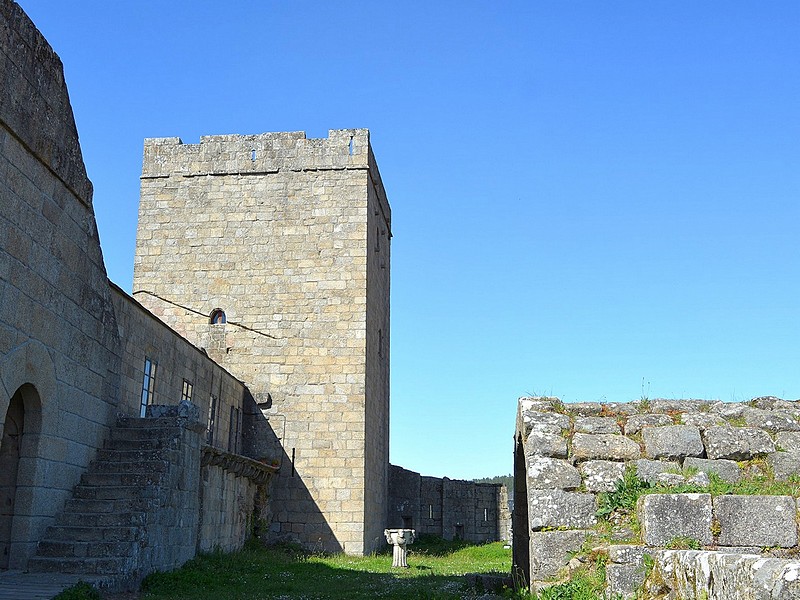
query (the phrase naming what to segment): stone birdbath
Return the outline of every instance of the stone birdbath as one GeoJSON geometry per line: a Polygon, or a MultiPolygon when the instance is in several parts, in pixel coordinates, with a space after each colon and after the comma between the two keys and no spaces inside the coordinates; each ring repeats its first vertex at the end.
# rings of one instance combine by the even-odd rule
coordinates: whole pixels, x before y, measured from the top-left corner
{"type": "Polygon", "coordinates": [[[393,558],[392,567],[408,568],[407,559],[407,546],[412,544],[415,539],[415,529],[385,529],[384,534],[387,542],[393,546],[393,558]]]}

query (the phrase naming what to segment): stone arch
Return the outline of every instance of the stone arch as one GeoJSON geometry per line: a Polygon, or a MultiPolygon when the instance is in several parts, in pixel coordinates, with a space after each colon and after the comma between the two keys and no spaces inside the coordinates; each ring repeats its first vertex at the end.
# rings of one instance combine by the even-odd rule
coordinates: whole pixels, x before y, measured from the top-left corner
{"type": "Polygon", "coordinates": [[[11,397],[3,421],[3,430],[0,439],[0,569],[5,569],[15,562],[13,542],[16,528],[20,527],[18,516],[17,488],[20,481],[19,474],[20,459],[36,449],[35,444],[31,444],[32,438],[38,434],[37,428],[41,423],[41,401],[36,388],[30,384],[24,384],[11,397]]]}
{"type": "Polygon", "coordinates": [[[44,345],[31,339],[0,359],[0,428],[0,440],[7,439],[11,451],[10,438],[5,435],[6,417],[10,412],[14,422],[7,425],[13,429],[8,435],[17,435],[16,442],[17,447],[5,461],[9,464],[14,460],[16,468],[13,511],[6,519],[6,528],[10,523],[10,533],[0,533],[0,543],[4,539],[11,541],[7,554],[0,564],[12,569],[23,569],[35,548],[36,543],[47,524],[41,516],[48,514],[46,504],[47,486],[42,484],[52,474],[43,455],[42,438],[57,432],[60,415],[58,390],[53,359],[44,345]],[[23,415],[20,420],[20,407],[23,415]],[[19,436],[20,423],[22,432],[19,436]],[[17,485],[24,482],[24,486],[17,485]]]}

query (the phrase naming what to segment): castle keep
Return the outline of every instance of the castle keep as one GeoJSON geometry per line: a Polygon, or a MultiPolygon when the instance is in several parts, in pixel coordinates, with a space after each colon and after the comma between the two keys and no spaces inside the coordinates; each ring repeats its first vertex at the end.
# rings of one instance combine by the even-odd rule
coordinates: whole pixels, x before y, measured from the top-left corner
{"type": "Polygon", "coordinates": [[[272,495],[272,537],[286,537],[327,550],[360,553],[382,546],[386,516],[389,427],[389,293],[391,213],[365,129],[331,131],[327,139],[307,139],[302,132],[239,136],[207,136],[190,146],[175,138],[145,140],[133,296],[149,310],[245,383],[259,410],[268,420],[269,431],[251,437],[250,455],[280,457],[281,473],[272,495]]]}

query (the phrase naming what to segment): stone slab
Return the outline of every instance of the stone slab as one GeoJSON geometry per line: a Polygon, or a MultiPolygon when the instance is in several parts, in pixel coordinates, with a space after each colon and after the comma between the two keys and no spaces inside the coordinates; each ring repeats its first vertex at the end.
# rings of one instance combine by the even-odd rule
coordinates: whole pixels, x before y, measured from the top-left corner
{"type": "Polygon", "coordinates": [[[584,462],[580,464],[580,471],[586,491],[593,492],[609,492],[615,490],[617,482],[623,478],[625,467],[625,463],[621,462],[598,460],[593,460],[584,462]]]}
{"type": "Polygon", "coordinates": [[[715,460],[692,457],[687,457],[684,462],[684,468],[696,468],[699,472],[710,473],[715,473],[724,481],[731,483],[735,483],[741,480],[742,474],[741,468],[735,461],[723,459],[715,460]]]}
{"type": "Polygon", "coordinates": [[[590,434],[574,433],[572,440],[572,458],[578,461],[591,460],[614,460],[618,461],[635,460],[641,457],[639,445],[632,440],[622,435],[606,434],[590,434]]]}
{"type": "Polygon", "coordinates": [[[697,540],[703,545],[710,545],[713,540],[711,532],[712,516],[712,500],[710,494],[653,494],[640,497],[637,506],[637,512],[642,531],[642,539],[647,545],[664,547],[673,539],[683,537],[697,540]]]}
{"type": "Polygon", "coordinates": [[[528,516],[531,530],[536,531],[551,527],[562,527],[574,529],[584,529],[594,526],[597,521],[595,514],[596,510],[596,498],[594,494],[581,493],[558,490],[528,490],[529,511],[528,516]]]}
{"type": "Polygon", "coordinates": [[[577,469],[565,460],[546,457],[533,457],[528,460],[527,477],[527,483],[528,489],[557,489],[570,490],[578,488],[582,481],[581,476],[577,469]]]}
{"type": "Polygon", "coordinates": [[[749,460],[764,456],[775,451],[775,447],[769,435],[761,429],[750,427],[713,427],[706,429],[703,435],[703,439],[708,459],[749,460]]]}
{"type": "Polygon", "coordinates": [[[554,578],[568,563],[570,559],[581,547],[588,535],[588,531],[576,530],[563,531],[532,532],[530,536],[530,566],[531,570],[530,577],[531,581],[542,581],[554,578]]]}
{"type": "Polygon", "coordinates": [[[796,501],[790,496],[757,496],[728,495],[715,497],[713,501],[714,516],[721,529],[716,541],[721,545],[730,546],[792,547],[796,545],[798,540],[796,518],[796,501]]]}
{"type": "Polygon", "coordinates": [[[642,430],[642,436],[645,448],[645,454],[647,458],[656,459],[665,459],[669,460],[682,459],[689,456],[696,457],[703,455],[704,448],[698,427],[687,425],[671,425],[660,427],[647,427],[642,430]]]}

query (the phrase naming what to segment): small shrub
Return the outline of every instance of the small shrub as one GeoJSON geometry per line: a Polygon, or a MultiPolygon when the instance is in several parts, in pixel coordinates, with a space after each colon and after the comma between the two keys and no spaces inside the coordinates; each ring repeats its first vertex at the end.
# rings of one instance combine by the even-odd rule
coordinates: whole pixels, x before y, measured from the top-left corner
{"type": "Polygon", "coordinates": [[[701,544],[697,539],[684,536],[677,536],[668,541],[665,546],[667,549],[682,550],[692,549],[697,550],[701,548],[701,544]]]}
{"type": "Polygon", "coordinates": [[[618,512],[624,515],[630,514],[634,511],[638,499],[645,491],[651,487],[649,483],[640,479],[636,475],[635,466],[629,464],[624,471],[623,478],[617,481],[615,490],[612,492],[605,492],[600,494],[598,499],[599,507],[596,513],[597,518],[608,519],[612,513],[618,512]]]}
{"type": "Polygon", "coordinates": [[[53,600],[101,600],[102,598],[99,592],[96,588],[84,581],[79,581],[78,583],[64,590],[54,597],[53,600]]]}

